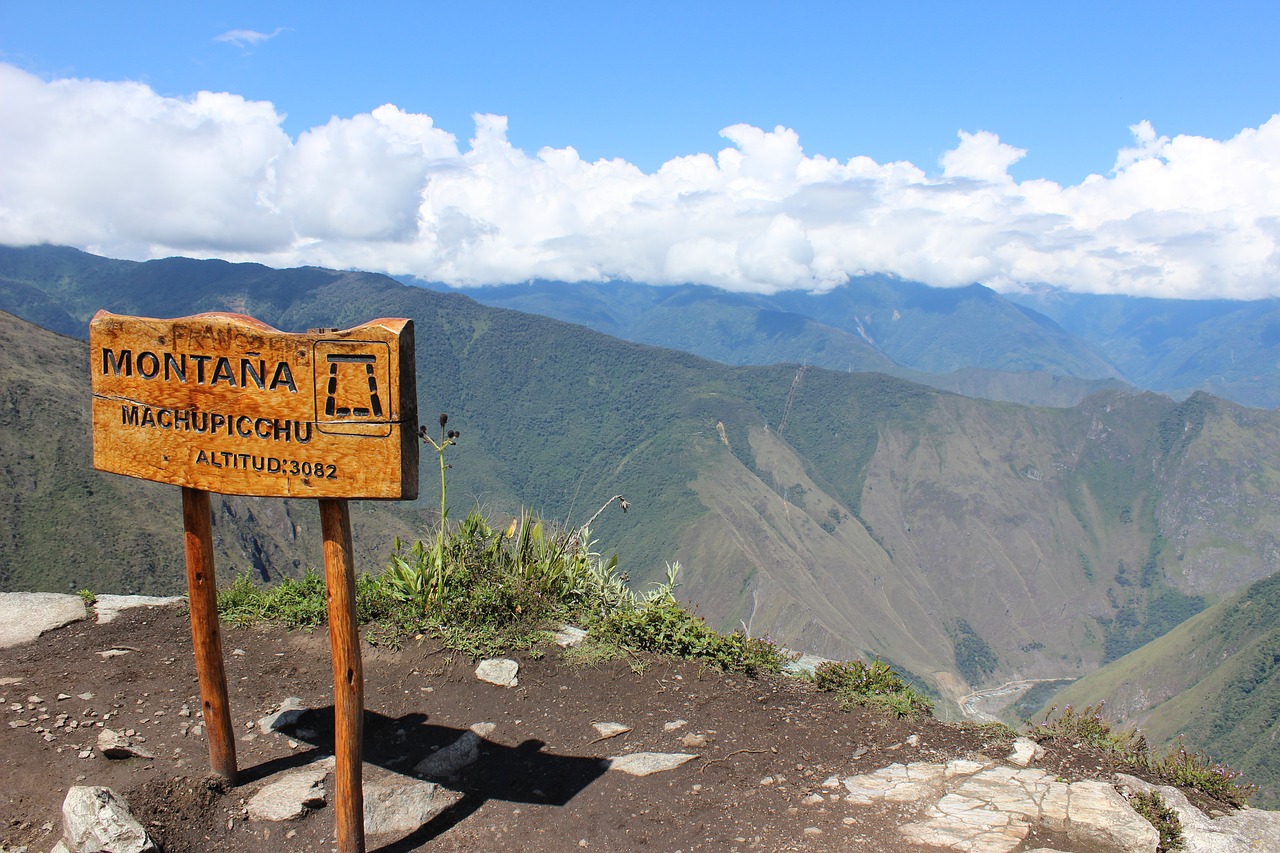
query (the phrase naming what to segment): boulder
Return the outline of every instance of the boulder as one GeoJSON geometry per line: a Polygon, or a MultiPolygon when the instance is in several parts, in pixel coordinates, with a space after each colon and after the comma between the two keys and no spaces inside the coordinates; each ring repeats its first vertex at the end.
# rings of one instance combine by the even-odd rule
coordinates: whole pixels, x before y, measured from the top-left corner
{"type": "Polygon", "coordinates": [[[0,593],[0,648],[7,648],[31,641],[46,632],[86,618],[87,613],[83,599],[76,595],[49,593],[0,593]]]}
{"type": "Polygon", "coordinates": [[[266,785],[251,797],[247,805],[248,816],[253,820],[279,822],[299,819],[312,810],[326,805],[325,777],[330,767],[323,763],[318,763],[309,767],[284,774],[278,779],[266,785]]]}
{"type": "Polygon", "coordinates": [[[130,812],[127,804],[110,788],[95,786],[75,786],[69,790],[63,805],[64,835],[65,846],[74,853],[147,853],[158,850],[139,822],[130,812]]]}
{"type": "Polygon", "coordinates": [[[517,673],[519,667],[516,661],[509,659],[487,659],[480,662],[475,671],[475,675],[479,680],[499,686],[506,687],[514,687],[518,685],[517,673]]]}

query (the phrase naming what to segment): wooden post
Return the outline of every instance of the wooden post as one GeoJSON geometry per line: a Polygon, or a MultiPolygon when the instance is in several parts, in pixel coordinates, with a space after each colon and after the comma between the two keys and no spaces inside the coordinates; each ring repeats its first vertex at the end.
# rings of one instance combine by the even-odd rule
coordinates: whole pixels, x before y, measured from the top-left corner
{"type": "Polygon", "coordinates": [[[320,499],[326,578],[329,627],[334,678],[336,818],[338,853],[364,853],[362,765],[363,715],[363,674],[355,605],[355,583],[350,524],[347,501],[343,499],[320,499]]]}
{"type": "Polygon", "coordinates": [[[202,699],[203,714],[212,770],[233,785],[237,779],[237,766],[219,625],[209,495],[207,491],[182,487],[185,548],[193,646],[202,699]]]}
{"type": "Polygon", "coordinates": [[[313,329],[304,334],[285,333],[244,314],[210,313],[166,320],[97,312],[89,325],[94,468],[182,487],[192,630],[213,771],[235,783],[237,769],[217,613],[209,493],[320,500],[335,688],[336,823],[340,853],[364,853],[362,785],[363,675],[355,610],[355,580],[347,499],[411,500],[417,497],[419,452],[413,322],[406,318],[380,318],[350,329],[313,329]]]}

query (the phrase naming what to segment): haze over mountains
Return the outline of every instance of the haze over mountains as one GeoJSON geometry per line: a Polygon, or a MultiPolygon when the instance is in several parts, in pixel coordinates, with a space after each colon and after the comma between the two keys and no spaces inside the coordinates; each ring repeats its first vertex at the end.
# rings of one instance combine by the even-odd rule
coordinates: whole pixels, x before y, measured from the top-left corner
{"type": "Polygon", "coordinates": [[[882,371],[957,393],[1032,404],[1069,405],[1098,390],[1125,384],[1182,398],[1199,389],[1249,406],[1280,407],[1280,301],[1200,301],[1089,295],[1042,287],[1002,295],[979,284],[945,290],[881,275],[868,275],[825,293],[785,291],[770,295],[740,294],[703,286],[654,287],[627,282],[591,283],[542,282],[466,289],[467,294],[481,303],[555,317],[629,340],[680,349],[730,364],[804,363],[844,371],[882,371]]]}
{"type": "MultiPolygon", "coordinates": [[[[1057,322],[978,286],[945,292],[880,278],[822,296],[730,297],[709,289],[539,285],[478,292],[481,298],[574,314],[577,321],[712,349],[736,361],[791,359],[791,364],[729,366],[680,351],[630,343],[557,320],[483,305],[466,296],[405,285],[376,274],[175,259],[139,263],[104,259],[62,247],[0,248],[0,308],[17,316],[0,318],[0,460],[6,484],[0,517],[0,588],[179,591],[183,584],[176,491],[89,472],[88,377],[82,339],[96,309],[163,317],[218,310],[247,313],[284,330],[350,326],[378,316],[408,316],[416,322],[419,410],[448,412],[462,434],[449,479],[454,513],[476,502],[495,515],[528,507],[578,525],[613,493],[628,496],[631,513],[602,515],[594,533],[639,585],[660,577],[667,560],[684,564],[680,594],[719,627],[745,626],[795,648],[835,657],[880,654],[946,699],[1009,679],[1079,678],[1157,638],[1200,610],[1276,572],[1280,547],[1280,415],[1196,391],[1180,400],[1119,385],[1138,376],[1266,390],[1278,381],[1268,343],[1271,303],[1233,303],[1233,309],[1180,318],[1172,305],[1128,306],[1092,327],[1111,349],[1069,332],[1089,312],[1078,305],[1057,322]],[[1061,398],[1060,406],[1014,404],[944,392],[885,373],[915,370],[985,371],[986,390],[1061,398]],[[1233,381],[1222,359],[1234,348],[1252,353],[1249,381],[1233,381]],[[1171,366],[1185,341],[1197,341],[1198,367],[1179,372],[1171,366]],[[1141,360],[1142,331],[1161,356],[1141,360]]],[[[319,563],[313,506],[228,497],[217,516],[220,569],[275,577],[319,563]]],[[[380,570],[393,537],[424,533],[435,517],[433,488],[409,504],[359,503],[355,533],[363,570],[380,570]]]]}

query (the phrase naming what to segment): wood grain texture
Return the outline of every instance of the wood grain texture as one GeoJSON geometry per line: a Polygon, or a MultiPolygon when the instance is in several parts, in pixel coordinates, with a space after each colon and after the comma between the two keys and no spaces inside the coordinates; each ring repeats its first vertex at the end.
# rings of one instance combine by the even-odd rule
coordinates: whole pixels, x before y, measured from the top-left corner
{"type": "Polygon", "coordinates": [[[90,364],[95,468],[150,480],[226,494],[315,498],[414,499],[418,489],[418,449],[413,324],[408,319],[380,319],[346,330],[317,330],[302,334],[284,333],[245,315],[215,313],[168,320],[123,316],[101,311],[90,322],[90,364]]]}
{"type": "Polygon", "coordinates": [[[363,671],[355,604],[355,581],[348,507],[345,500],[325,499],[320,501],[324,548],[330,638],[334,679],[335,747],[335,814],[339,853],[363,853],[365,848],[363,814],[362,758],[363,736],[363,671]]]}
{"type": "Polygon", "coordinates": [[[196,667],[201,691],[203,713],[212,771],[234,784],[238,774],[218,616],[209,492],[183,487],[184,532],[191,626],[196,667]]]}

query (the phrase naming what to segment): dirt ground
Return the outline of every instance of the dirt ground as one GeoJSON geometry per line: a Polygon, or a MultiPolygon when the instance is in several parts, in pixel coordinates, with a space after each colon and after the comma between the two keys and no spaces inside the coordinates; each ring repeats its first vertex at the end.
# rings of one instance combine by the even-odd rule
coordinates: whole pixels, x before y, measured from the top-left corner
{"type": "MultiPolygon", "coordinates": [[[[404,837],[370,837],[368,850],[388,853],[415,851],[734,850],[877,851],[912,850],[893,830],[911,816],[900,807],[876,809],[849,805],[821,785],[828,777],[864,773],[895,762],[1007,755],[1008,742],[990,729],[897,719],[861,708],[847,712],[799,679],[737,677],[685,662],[650,660],[581,666],[566,662],[558,648],[520,656],[519,687],[501,688],[476,681],[473,661],[425,640],[410,640],[397,650],[365,646],[365,780],[410,773],[414,764],[479,721],[496,723],[476,762],[447,784],[464,795],[457,805],[404,837]],[[696,753],[699,757],[674,770],[642,778],[606,771],[602,758],[641,751],[696,753]],[[601,740],[594,722],[617,722],[634,728],[630,733],[601,740]]],[[[123,795],[166,853],[320,851],[334,848],[332,808],[322,807],[296,822],[270,823],[247,820],[244,805],[269,775],[331,753],[332,678],[327,633],[222,626],[240,779],[229,789],[210,776],[207,743],[198,729],[200,701],[186,613],[169,608],[126,611],[107,626],[82,621],[0,654],[0,847],[47,851],[61,834],[60,805],[70,785],[107,785],[123,795]],[[309,741],[259,732],[257,721],[292,695],[308,705],[309,741]],[[101,727],[133,732],[153,758],[106,759],[94,748],[101,727]]],[[[1051,748],[1041,765],[1068,779],[1105,778],[1111,769],[1103,756],[1051,748]]],[[[1052,836],[1028,838],[1028,848],[1052,845],[1052,836]]]]}

